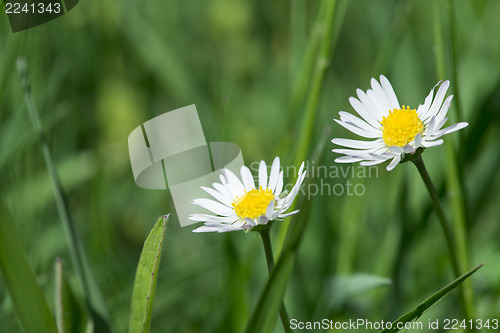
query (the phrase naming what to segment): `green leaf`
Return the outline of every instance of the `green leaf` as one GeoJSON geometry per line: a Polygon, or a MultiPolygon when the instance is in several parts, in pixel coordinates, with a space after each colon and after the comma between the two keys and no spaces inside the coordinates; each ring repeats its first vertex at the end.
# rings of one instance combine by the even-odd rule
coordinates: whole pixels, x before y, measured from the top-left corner
{"type": "Polygon", "coordinates": [[[168,214],[159,218],[156,223],[145,242],[139,262],[135,279],[132,297],[130,321],[129,322],[129,333],[148,333],[151,320],[152,307],[156,286],[161,254],[166,226],[166,222],[169,216],[168,214]]]}
{"type": "Polygon", "coordinates": [[[356,273],[354,274],[343,274],[334,276],[331,280],[329,288],[330,306],[333,308],[338,308],[347,300],[358,294],[360,294],[380,287],[389,285],[393,282],[390,279],[371,274],[361,273],[356,273]]]}
{"type": "Polygon", "coordinates": [[[18,236],[12,220],[1,201],[0,202],[0,266],[6,286],[8,290],[20,321],[26,333],[37,333],[41,332],[52,333],[57,333],[56,325],[39,286],[36,281],[36,278],[27,261],[18,236]]]}
{"type": "Polygon", "coordinates": [[[59,333],[80,333],[85,332],[88,318],[84,308],[77,300],[68,282],[64,276],[62,262],[59,258],[55,263],[56,283],[55,299],[56,313],[56,321],[59,333]]]}
{"type": "Polygon", "coordinates": [[[465,281],[468,277],[475,273],[475,272],[484,265],[480,263],[480,265],[458,278],[440,290],[429,297],[414,310],[404,315],[392,323],[392,328],[383,330],[379,333],[392,332],[396,332],[401,331],[397,329],[398,323],[404,323],[413,321],[419,318],[429,309],[448,294],[450,292],[465,281]]]}

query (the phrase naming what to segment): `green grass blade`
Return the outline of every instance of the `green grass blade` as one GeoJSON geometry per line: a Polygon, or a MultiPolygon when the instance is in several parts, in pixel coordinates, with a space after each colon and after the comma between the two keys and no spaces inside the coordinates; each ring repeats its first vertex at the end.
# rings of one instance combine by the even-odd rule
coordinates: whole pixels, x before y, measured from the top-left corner
{"type": "Polygon", "coordinates": [[[27,261],[18,236],[14,226],[14,223],[8,214],[2,202],[0,202],[0,266],[6,286],[9,292],[17,314],[22,325],[26,333],[37,333],[41,332],[52,333],[57,333],[56,325],[39,286],[36,281],[36,278],[27,261]]]}
{"type": "Polygon", "coordinates": [[[332,46],[332,37],[334,33],[334,24],[337,4],[337,0],[325,0],[325,13],[324,22],[318,23],[322,28],[322,37],[319,50],[315,60],[315,67],[312,75],[311,88],[307,100],[304,118],[300,132],[296,157],[295,161],[295,165],[299,165],[305,159],[306,159],[312,136],[314,124],[318,107],[325,71],[330,61],[332,46]]]}
{"type": "Polygon", "coordinates": [[[404,323],[416,320],[421,317],[424,313],[454,289],[458,286],[462,284],[465,280],[473,274],[480,268],[484,265],[480,263],[480,265],[461,276],[437,292],[432,295],[423,302],[414,310],[404,315],[392,323],[392,328],[383,330],[379,333],[396,332],[401,331],[397,329],[398,323],[404,323]]]}
{"type": "MultiPolygon", "coordinates": [[[[291,107],[298,107],[301,103],[299,99],[305,91],[305,86],[300,86],[306,81],[311,87],[306,98],[305,112],[297,143],[298,147],[295,156],[294,165],[298,166],[309,157],[309,150],[322,89],[323,81],[325,73],[331,58],[334,41],[342,24],[335,24],[336,13],[338,9],[337,0],[325,0],[320,4],[314,26],[313,32],[309,38],[307,50],[305,54],[301,71],[298,77],[298,82],[292,94],[291,107]],[[315,50],[315,57],[312,56],[315,50]],[[314,62],[314,68],[311,67],[314,62]]],[[[288,231],[290,220],[285,220],[280,229],[280,236],[278,240],[278,253],[282,250],[286,235],[288,231]]],[[[346,3],[341,0],[341,14],[338,20],[342,21],[346,3]]]]}
{"type": "Polygon", "coordinates": [[[161,254],[168,215],[159,218],[156,223],[145,242],[139,262],[135,279],[132,297],[130,321],[129,322],[129,333],[148,333],[151,320],[152,308],[156,287],[161,254]]]}
{"type": "MultiPolygon", "coordinates": [[[[463,171],[458,161],[457,153],[455,150],[453,138],[448,138],[445,142],[447,172],[446,173],[446,179],[453,215],[452,223],[453,223],[454,240],[456,247],[460,272],[463,272],[469,265],[469,249],[467,237],[467,204],[465,194],[463,171]]],[[[434,41],[436,49],[436,72],[439,80],[444,79],[448,76],[445,64],[445,47],[441,22],[441,0],[434,0],[434,41]]],[[[456,81],[452,83],[457,87],[455,87],[456,112],[457,116],[461,116],[461,108],[459,91],[457,90],[458,84],[457,64],[456,41],[453,8],[453,4],[448,3],[449,9],[448,13],[451,26],[450,28],[451,36],[447,36],[446,40],[451,39],[452,59],[452,78],[456,81]]],[[[460,287],[461,301],[465,317],[468,319],[474,319],[474,294],[470,282],[466,282],[460,287]]],[[[459,134],[459,138],[464,134],[459,134]]],[[[461,121],[464,119],[457,119],[461,121]]]]}
{"type": "Polygon", "coordinates": [[[77,300],[68,282],[64,276],[62,262],[59,258],[55,263],[56,285],[55,297],[56,315],[56,321],[59,333],[81,333],[85,332],[88,318],[84,308],[77,300]]]}
{"type": "Polygon", "coordinates": [[[83,290],[87,308],[92,317],[95,332],[100,333],[105,333],[113,331],[109,325],[108,313],[103,299],[92,272],[85,253],[84,248],[73,221],[71,213],[68,207],[67,199],[64,193],[45,135],[42,125],[35,103],[31,94],[31,89],[28,77],[28,71],[27,64],[25,59],[20,58],[17,62],[18,70],[23,84],[25,99],[29,115],[34,128],[38,136],[42,151],[44,160],[51,180],[54,193],[54,198],[68,244],[69,250],[76,273],[83,290]]]}

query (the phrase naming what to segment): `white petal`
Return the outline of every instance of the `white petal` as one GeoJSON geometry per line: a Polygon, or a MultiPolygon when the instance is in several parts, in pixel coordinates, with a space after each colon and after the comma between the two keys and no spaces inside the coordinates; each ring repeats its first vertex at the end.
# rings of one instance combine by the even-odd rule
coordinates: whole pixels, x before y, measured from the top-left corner
{"type": "Polygon", "coordinates": [[[401,155],[396,155],[393,159],[389,164],[386,169],[388,171],[390,171],[394,169],[400,161],[401,159],[401,155]]]}
{"type": "Polygon", "coordinates": [[[331,140],[331,142],[337,145],[338,145],[351,148],[366,149],[373,148],[377,147],[383,144],[380,140],[369,141],[355,140],[339,138],[335,138],[331,140]]]}
{"type": "Polygon", "coordinates": [[[430,91],[430,92],[427,97],[426,97],[423,105],[419,105],[418,109],[417,107],[417,112],[420,116],[420,118],[422,121],[426,120],[429,116],[429,110],[434,94],[434,90],[441,82],[440,80],[430,91]]]}
{"type": "Polygon", "coordinates": [[[426,130],[426,134],[431,135],[434,133],[435,126],[436,122],[436,120],[434,116],[432,116],[426,130]]]}
{"type": "Polygon", "coordinates": [[[433,141],[423,140],[422,142],[422,146],[427,148],[442,145],[444,141],[441,139],[439,140],[433,141]]]}
{"type": "Polygon", "coordinates": [[[437,92],[433,102],[428,112],[428,116],[435,116],[440,108],[443,102],[443,100],[450,83],[448,80],[447,80],[442,83],[437,92]]]}
{"type": "Polygon", "coordinates": [[[193,203],[214,213],[218,215],[225,216],[227,216],[232,215],[233,211],[232,209],[220,203],[210,199],[203,198],[193,199],[193,203]]]}
{"type": "Polygon", "coordinates": [[[343,157],[336,158],[334,161],[334,162],[339,163],[352,163],[361,161],[363,159],[351,156],[341,156],[343,157]]]}
{"type": "Polygon", "coordinates": [[[233,214],[229,216],[211,216],[208,218],[207,219],[205,225],[221,224],[229,223],[231,224],[238,220],[240,218],[235,214],[233,214]]]}
{"type": "Polygon", "coordinates": [[[258,224],[263,225],[267,224],[269,220],[266,216],[259,216],[258,220],[258,224]]]}
{"type": "Polygon", "coordinates": [[[378,111],[381,116],[384,116],[388,114],[390,109],[383,106],[382,106],[378,100],[378,98],[373,90],[369,89],[366,93],[367,96],[378,111]]]}
{"type": "Polygon", "coordinates": [[[332,152],[341,154],[353,156],[354,155],[365,154],[369,154],[370,152],[374,152],[374,149],[364,150],[345,149],[333,149],[332,152]]]}
{"type": "Polygon", "coordinates": [[[435,139],[447,134],[457,131],[464,128],[468,126],[468,123],[466,122],[462,122],[455,124],[445,128],[435,133],[436,134],[432,136],[432,139],[435,139]]]}
{"type": "Polygon", "coordinates": [[[281,194],[283,187],[284,183],[283,178],[283,171],[280,171],[279,175],[278,176],[278,181],[275,189],[273,193],[274,195],[279,196],[281,194]]]}
{"type": "Polygon", "coordinates": [[[436,116],[436,123],[442,125],[436,125],[436,129],[438,129],[445,123],[441,121],[446,117],[446,116],[448,112],[451,102],[453,95],[451,95],[447,97],[436,116]]]}
{"type": "Polygon", "coordinates": [[[262,187],[264,190],[267,186],[267,167],[266,163],[262,160],[259,165],[259,187],[262,187]]]}
{"type": "Polygon", "coordinates": [[[439,123],[437,121],[436,124],[434,126],[434,130],[431,134],[428,130],[426,133],[429,137],[429,135],[431,136],[435,134],[437,133],[435,132],[439,132],[440,128],[448,121],[448,117],[444,117],[439,123]]]}
{"type": "Polygon", "coordinates": [[[304,163],[302,163],[301,167],[299,170],[299,174],[298,179],[296,183],[290,192],[284,199],[283,209],[285,210],[288,209],[291,204],[294,200],[296,196],[297,195],[301,185],[305,178],[307,171],[303,171],[304,165],[304,163]]]}
{"type": "Polygon", "coordinates": [[[228,180],[232,193],[236,196],[240,196],[244,194],[245,190],[245,188],[240,180],[231,170],[227,169],[222,169],[222,171],[226,176],[228,180]]]}
{"type": "Polygon", "coordinates": [[[334,119],[336,122],[348,130],[354,133],[363,137],[370,138],[378,138],[382,136],[378,133],[374,131],[372,132],[368,132],[350,123],[346,123],[336,119],[334,119]]]}
{"type": "Polygon", "coordinates": [[[386,161],[388,158],[386,159],[380,159],[365,161],[363,161],[359,164],[362,166],[372,166],[377,165],[386,161]]]}
{"type": "Polygon", "coordinates": [[[266,212],[265,216],[269,219],[271,220],[272,214],[274,213],[275,205],[276,204],[274,200],[272,200],[269,204],[266,210],[266,212]]]}
{"type": "Polygon", "coordinates": [[[196,233],[213,232],[217,232],[222,229],[220,229],[216,227],[210,227],[202,226],[198,228],[193,230],[192,232],[196,233]]]}
{"type": "Polygon", "coordinates": [[[392,109],[391,105],[392,105],[388,99],[383,89],[378,81],[374,78],[373,79],[372,77],[371,82],[372,89],[375,95],[380,106],[383,110],[390,110],[392,109]]]}
{"type": "Polygon", "coordinates": [[[223,195],[230,199],[232,199],[232,197],[229,192],[227,188],[223,185],[219,183],[215,182],[213,184],[212,182],[212,187],[222,194],[223,195]]]}
{"type": "Polygon", "coordinates": [[[375,127],[370,125],[370,124],[363,120],[351,114],[344,111],[340,111],[339,113],[341,121],[345,122],[346,123],[350,123],[355,126],[356,126],[368,132],[378,133],[382,133],[380,126],[375,127]]]}
{"type": "Polygon", "coordinates": [[[257,225],[256,221],[252,219],[248,218],[245,218],[245,220],[246,224],[252,226],[252,227],[257,225]]]}
{"type": "Polygon", "coordinates": [[[270,173],[269,180],[268,188],[272,191],[274,192],[275,189],[278,182],[278,178],[280,171],[280,161],[279,157],[276,157],[273,162],[272,165],[270,173]]]}
{"type": "Polygon", "coordinates": [[[409,154],[410,154],[415,152],[415,148],[410,144],[408,144],[402,147],[402,148],[404,152],[404,153],[409,154]]]}
{"type": "Polygon", "coordinates": [[[201,186],[203,187],[200,188],[222,203],[229,207],[231,207],[232,200],[226,196],[222,194],[218,191],[211,188],[201,186]]]}
{"type": "MultiPolygon", "coordinates": [[[[233,192],[233,187],[229,185],[229,181],[225,172],[223,168],[221,171],[222,171],[220,175],[219,176],[221,183],[227,193],[227,194],[230,198],[234,198],[236,197],[236,193],[233,192]]],[[[213,187],[217,189],[215,186],[213,187]]],[[[221,191],[220,191],[221,193],[223,192],[221,191]]]]}
{"type": "Polygon", "coordinates": [[[369,112],[373,115],[378,122],[382,121],[382,117],[388,113],[381,110],[380,110],[378,106],[374,105],[370,99],[365,92],[363,92],[360,88],[356,90],[358,98],[367,110],[369,112]]]}
{"type": "Polygon", "coordinates": [[[382,153],[383,154],[371,153],[369,155],[370,157],[376,159],[381,159],[386,160],[394,157],[395,156],[400,154],[396,154],[389,151],[386,152],[382,153]]]}
{"type": "Polygon", "coordinates": [[[293,215],[297,214],[299,211],[300,210],[295,210],[293,211],[288,213],[280,214],[278,216],[279,218],[283,218],[293,215]]]}
{"type": "Polygon", "coordinates": [[[242,178],[243,183],[246,190],[249,191],[253,189],[255,189],[255,184],[254,179],[248,167],[244,166],[242,166],[240,170],[240,174],[242,178]]]}
{"type": "Polygon", "coordinates": [[[373,127],[375,128],[379,128],[380,124],[377,120],[375,116],[367,110],[363,104],[357,99],[353,97],[349,97],[349,101],[351,105],[358,114],[368,123],[373,127]]]}
{"type": "Polygon", "coordinates": [[[218,216],[206,214],[191,214],[187,217],[191,220],[194,221],[203,222],[218,216]]]}
{"type": "Polygon", "coordinates": [[[392,152],[399,154],[404,153],[404,149],[402,147],[396,146],[389,146],[388,149],[392,152]]]}
{"type": "Polygon", "coordinates": [[[393,88],[389,81],[384,75],[380,75],[380,82],[383,88],[390,103],[390,108],[392,109],[397,108],[395,109],[400,109],[400,106],[397,98],[393,88]]]}
{"type": "Polygon", "coordinates": [[[421,146],[422,142],[422,135],[419,133],[415,136],[414,141],[414,146],[415,148],[419,148],[421,146]]]}

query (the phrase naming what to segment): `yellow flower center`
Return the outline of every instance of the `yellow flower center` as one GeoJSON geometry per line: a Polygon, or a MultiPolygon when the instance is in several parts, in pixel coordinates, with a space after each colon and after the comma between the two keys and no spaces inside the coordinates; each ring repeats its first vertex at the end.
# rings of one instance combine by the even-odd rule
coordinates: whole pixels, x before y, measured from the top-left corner
{"type": "Polygon", "coordinates": [[[384,117],[381,123],[382,127],[383,139],[387,146],[397,146],[402,147],[414,140],[415,136],[419,133],[421,133],[424,127],[415,109],[411,109],[403,105],[403,109],[394,109],[390,111],[388,116],[384,117]]]}
{"type": "Polygon", "coordinates": [[[232,204],[237,215],[242,218],[249,218],[254,219],[262,215],[265,215],[268,206],[271,201],[274,200],[274,196],[271,190],[267,188],[264,190],[262,186],[258,189],[254,189],[250,191],[245,191],[244,195],[240,197],[236,197],[232,204]]]}

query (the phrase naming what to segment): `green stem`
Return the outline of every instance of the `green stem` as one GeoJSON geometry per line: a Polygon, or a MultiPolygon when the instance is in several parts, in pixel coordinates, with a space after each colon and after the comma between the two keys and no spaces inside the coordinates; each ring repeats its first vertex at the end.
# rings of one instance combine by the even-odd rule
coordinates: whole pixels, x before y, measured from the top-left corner
{"type": "Polygon", "coordinates": [[[414,159],[413,162],[417,168],[423,180],[431,198],[433,206],[444,233],[451,258],[454,273],[457,277],[460,276],[460,269],[458,257],[454,240],[451,229],[450,229],[445,216],[444,211],[440,203],[439,197],[435,188],[426,169],[425,165],[421,156],[414,159]]]}
{"type": "MultiPolygon", "coordinates": [[[[429,176],[421,156],[414,159],[413,162],[417,168],[423,180],[430,195],[434,209],[437,215],[445,236],[452,264],[453,271],[455,276],[459,278],[461,270],[459,258],[460,256],[456,246],[455,239],[448,224],[436,190],[429,176]]],[[[472,319],[473,307],[473,302],[470,294],[473,292],[465,286],[461,286],[459,290],[459,298],[462,308],[464,314],[467,319],[472,319]]]]}
{"type": "MultiPolygon", "coordinates": [[[[270,236],[270,228],[268,227],[262,229],[259,233],[262,239],[266,258],[269,274],[270,276],[275,266],[270,236]]],[[[293,332],[290,327],[290,322],[288,314],[285,306],[283,302],[280,308],[280,315],[284,330],[288,333],[292,333],[293,332]]]]}

